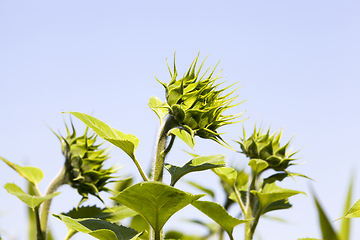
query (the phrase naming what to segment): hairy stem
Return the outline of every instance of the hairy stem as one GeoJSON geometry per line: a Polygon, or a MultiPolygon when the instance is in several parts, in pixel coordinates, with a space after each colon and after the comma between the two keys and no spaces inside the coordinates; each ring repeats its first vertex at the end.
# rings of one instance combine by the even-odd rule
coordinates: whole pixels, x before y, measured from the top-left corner
{"type": "Polygon", "coordinates": [[[134,161],[134,162],[138,170],[144,181],[149,181],[149,180],[141,167],[141,165],[139,163],[135,158],[134,161]]]}
{"type": "MultiPolygon", "coordinates": [[[[256,190],[256,186],[258,175],[252,171],[251,177],[251,181],[249,183],[249,187],[247,192],[247,196],[246,211],[245,219],[250,219],[254,217],[253,214],[252,209],[254,206],[254,205],[256,202],[255,196],[252,194],[251,195],[251,190],[256,190]]],[[[252,229],[252,225],[253,221],[249,221],[245,223],[245,240],[252,240],[255,229],[256,228],[252,229]]]]}
{"type": "MultiPolygon", "coordinates": [[[[62,185],[66,183],[66,167],[64,166],[60,173],[54,180],[50,185],[47,190],[46,195],[53,193],[62,185]]],[[[51,199],[44,202],[43,203],[41,209],[41,215],[40,221],[41,225],[41,229],[45,234],[47,231],[48,216],[52,199],[51,199]]]]}
{"type": "Polygon", "coordinates": [[[35,214],[36,226],[37,236],[37,240],[45,240],[46,236],[45,238],[46,232],[41,229],[40,217],[39,212],[39,206],[36,206],[34,210],[35,214]]]}
{"type": "Polygon", "coordinates": [[[156,153],[153,175],[153,180],[156,181],[162,182],[163,177],[163,173],[165,158],[167,154],[170,150],[172,146],[173,140],[170,143],[168,147],[167,148],[168,133],[173,127],[177,126],[177,121],[171,116],[169,116],[164,123],[160,131],[157,144],[156,153]]]}
{"type": "Polygon", "coordinates": [[[239,192],[238,189],[237,190],[235,183],[233,187],[235,195],[241,209],[244,215],[245,217],[246,215],[246,210],[242,200],[239,192]]]}

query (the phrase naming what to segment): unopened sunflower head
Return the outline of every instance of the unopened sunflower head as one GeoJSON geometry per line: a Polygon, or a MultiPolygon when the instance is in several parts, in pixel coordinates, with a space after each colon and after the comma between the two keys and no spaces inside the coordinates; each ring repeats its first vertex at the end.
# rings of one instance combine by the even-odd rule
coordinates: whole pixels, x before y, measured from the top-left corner
{"type": "Polygon", "coordinates": [[[239,143],[243,154],[244,154],[251,159],[259,159],[267,162],[268,166],[265,170],[268,169],[272,169],[276,171],[285,171],[289,166],[293,165],[291,162],[297,159],[291,157],[298,152],[291,152],[288,148],[291,142],[291,140],[281,147],[280,145],[280,141],[282,134],[282,129],[281,131],[270,134],[270,129],[264,134],[261,128],[257,129],[255,125],[253,134],[248,138],[246,140],[246,134],[244,129],[244,136],[241,140],[235,142],[239,143]]]}
{"type": "Polygon", "coordinates": [[[204,60],[197,71],[196,68],[198,57],[196,57],[189,69],[182,78],[177,79],[178,75],[174,58],[174,68],[172,72],[168,65],[171,78],[170,84],[166,84],[159,81],[164,87],[166,91],[166,101],[165,105],[168,109],[170,114],[175,118],[179,125],[189,132],[192,136],[196,135],[202,138],[211,139],[221,144],[225,143],[217,131],[222,126],[238,122],[234,120],[242,116],[242,113],[233,115],[224,115],[224,111],[231,108],[241,103],[231,105],[236,98],[233,94],[237,88],[229,93],[224,92],[235,84],[221,89],[222,82],[218,84],[219,75],[214,77],[214,72],[216,68],[208,68],[201,76],[200,73],[205,60],[204,60]]]}
{"type": "Polygon", "coordinates": [[[99,192],[104,191],[112,191],[105,186],[110,180],[117,177],[110,176],[118,170],[112,167],[105,169],[103,164],[109,157],[107,148],[100,149],[100,144],[96,145],[95,143],[97,135],[93,134],[88,137],[88,128],[85,129],[85,133],[81,136],[77,138],[75,129],[72,123],[72,134],[66,125],[67,132],[67,136],[65,137],[57,135],[61,142],[62,146],[62,152],[65,157],[66,178],[67,184],[77,189],[78,193],[82,196],[82,200],[80,201],[79,205],[88,199],[88,194],[94,195],[102,201],[99,195],[99,192]]]}

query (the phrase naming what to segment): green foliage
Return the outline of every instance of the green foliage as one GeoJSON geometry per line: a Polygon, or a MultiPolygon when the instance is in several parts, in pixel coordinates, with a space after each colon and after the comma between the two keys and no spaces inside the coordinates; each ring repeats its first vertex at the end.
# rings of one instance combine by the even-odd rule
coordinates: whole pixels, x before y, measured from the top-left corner
{"type": "Polygon", "coordinates": [[[275,183],[271,183],[273,184],[267,184],[263,190],[262,192],[261,192],[253,190],[250,192],[255,195],[259,201],[260,205],[261,208],[264,209],[270,204],[278,201],[286,199],[294,195],[301,193],[306,194],[303,192],[294,190],[286,189],[276,186],[275,183]]]}
{"type": "Polygon", "coordinates": [[[35,208],[36,207],[37,207],[43,202],[47,200],[51,199],[59,194],[60,194],[60,192],[56,192],[45,196],[39,197],[41,196],[33,196],[26,193],[19,187],[16,184],[12,183],[6,183],[4,187],[8,192],[9,193],[16,196],[17,197],[27,205],[34,210],[35,208]]]}
{"type": "Polygon", "coordinates": [[[0,157],[0,159],[17,172],[28,181],[35,186],[41,181],[43,177],[43,173],[39,168],[28,166],[22,167],[16,164],[9,161],[2,157],[0,157]]]}
{"type": "Polygon", "coordinates": [[[52,214],[56,217],[65,223],[68,228],[84,233],[88,234],[100,240],[135,240],[143,233],[139,233],[133,229],[122,226],[99,219],[90,218],[74,219],[65,215],[59,214],[52,214]]]}
{"type": "Polygon", "coordinates": [[[208,216],[221,226],[228,234],[230,238],[230,239],[234,239],[232,235],[233,229],[236,226],[242,223],[244,223],[249,220],[240,220],[229,215],[227,212],[221,205],[214,202],[204,201],[195,201],[191,204],[195,207],[208,216]]]}
{"type": "Polygon", "coordinates": [[[198,171],[202,171],[206,170],[225,166],[225,155],[211,155],[209,156],[204,156],[196,157],[189,161],[181,167],[169,164],[165,164],[165,168],[168,170],[171,175],[171,181],[170,185],[174,187],[175,184],[180,178],[189,173],[198,171]]]}
{"type": "Polygon", "coordinates": [[[134,210],[147,220],[154,230],[156,234],[160,234],[160,231],[171,216],[184,207],[203,196],[204,195],[194,195],[182,191],[159,182],[144,182],[132,186],[119,193],[117,196],[112,198],[114,200],[134,210]]]}
{"type": "Polygon", "coordinates": [[[151,96],[149,100],[148,106],[156,113],[159,118],[160,122],[160,126],[161,125],[164,118],[168,113],[169,112],[167,108],[163,107],[163,102],[157,97],[151,96]]]}
{"type": "Polygon", "coordinates": [[[126,153],[135,161],[135,151],[140,140],[133,135],[129,134],[125,134],[111,127],[105,123],[89,115],[83,113],[75,112],[66,112],[71,114],[79,119],[83,122],[95,132],[102,138],[107,141],[108,141],[121,149],[126,153]]]}

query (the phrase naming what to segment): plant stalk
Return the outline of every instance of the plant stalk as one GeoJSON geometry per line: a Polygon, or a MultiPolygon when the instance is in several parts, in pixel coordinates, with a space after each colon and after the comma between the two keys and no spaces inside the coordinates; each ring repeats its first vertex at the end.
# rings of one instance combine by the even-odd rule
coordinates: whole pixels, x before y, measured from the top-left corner
{"type": "MultiPolygon", "coordinates": [[[[48,220],[48,216],[52,199],[51,199],[42,203],[41,210],[40,221],[42,233],[43,231],[45,234],[45,238],[43,239],[46,239],[47,226],[48,220]]],[[[47,190],[46,195],[53,193],[62,185],[66,183],[66,178],[67,180],[66,173],[66,168],[65,165],[59,174],[53,181],[50,185],[47,190]]]]}
{"type": "Polygon", "coordinates": [[[171,116],[169,116],[164,123],[160,131],[160,133],[158,139],[156,150],[156,155],[153,174],[153,180],[155,181],[162,182],[165,159],[166,156],[172,146],[173,140],[170,143],[168,147],[167,146],[168,134],[169,130],[170,130],[176,126],[177,126],[177,121],[171,116]]]}
{"type": "MultiPolygon", "coordinates": [[[[250,219],[254,217],[253,215],[252,208],[255,203],[256,203],[255,198],[255,196],[251,194],[252,189],[253,190],[256,190],[256,185],[258,176],[253,170],[251,176],[252,174],[251,180],[249,183],[249,187],[247,193],[247,197],[246,212],[245,219],[250,219]]],[[[245,223],[245,240],[252,240],[255,229],[256,228],[252,229],[252,225],[253,221],[249,221],[245,223]]]]}
{"type": "Polygon", "coordinates": [[[39,206],[37,206],[36,208],[35,206],[34,212],[35,212],[36,228],[37,236],[37,240],[45,240],[46,238],[46,232],[41,229],[40,217],[39,212],[39,206]]]}

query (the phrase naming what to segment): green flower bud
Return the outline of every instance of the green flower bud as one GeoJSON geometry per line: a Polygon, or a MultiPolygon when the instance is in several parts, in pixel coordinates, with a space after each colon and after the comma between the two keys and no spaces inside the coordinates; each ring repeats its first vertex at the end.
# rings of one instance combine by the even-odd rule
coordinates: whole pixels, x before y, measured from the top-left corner
{"type": "Polygon", "coordinates": [[[276,171],[284,171],[290,166],[292,161],[297,160],[291,157],[297,152],[291,153],[292,152],[287,150],[291,142],[291,141],[287,142],[284,146],[280,147],[280,142],[282,131],[273,133],[274,134],[270,135],[270,128],[265,135],[260,128],[258,131],[255,126],[254,133],[246,140],[246,134],[244,129],[244,136],[241,140],[235,142],[239,143],[243,154],[244,154],[251,159],[259,159],[263,160],[267,162],[269,166],[265,169],[272,169],[276,171]]]}
{"type": "Polygon", "coordinates": [[[204,63],[204,61],[196,72],[196,66],[199,57],[196,57],[189,69],[181,79],[177,79],[178,74],[176,69],[175,60],[174,61],[174,68],[173,72],[169,69],[171,80],[169,84],[166,84],[159,81],[164,87],[166,91],[166,103],[164,104],[168,109],[170,114],[178,121],[178,125],[193,132],[193,134],[203,138],[214,140],[220,144],[225,143],[217,131],[222,126],[238,122],[240,121],[233,121],[243,114],[227,115],[223,115],[224,111],[241,103],[230,105],[238,96],[231,96],[235,90],[227,94],[223,92],[234,85],[223,88],[219,86],[223,83],[217,83],[219,76],[213,77],[216,67],[206,76],[207,72],[212,68],[210,68],[202,75],[200,77],[200,71],[204,63]]]}
{"type": "Polygon", "coordinates": [[[104,186],[111,181],[108,181],[116,177],[110,176],[118,170],[112,167],[108,169],[104,169],[103,166],[104,161],[108,159],[108,148],[100,149],[101,144],[95,145],[97,135],[95,133],[88,137],[88,128],[86,128],[84,135],[79,137],[76,136],[76,132],[74,127],[72,124],[72,134],[66,125],[67,132],[67,136],[64,137],[57,135],[61,142],[62,148],[62,152],[65,157],[66,181],[70,186],[77,189],[78,193],[82,196],[82,200],[80,201],[79,205],[88,199],[88,194],[94,195],[102,201],[99,195],[99,192],[104,191],[112,191],[104,186]]]}

